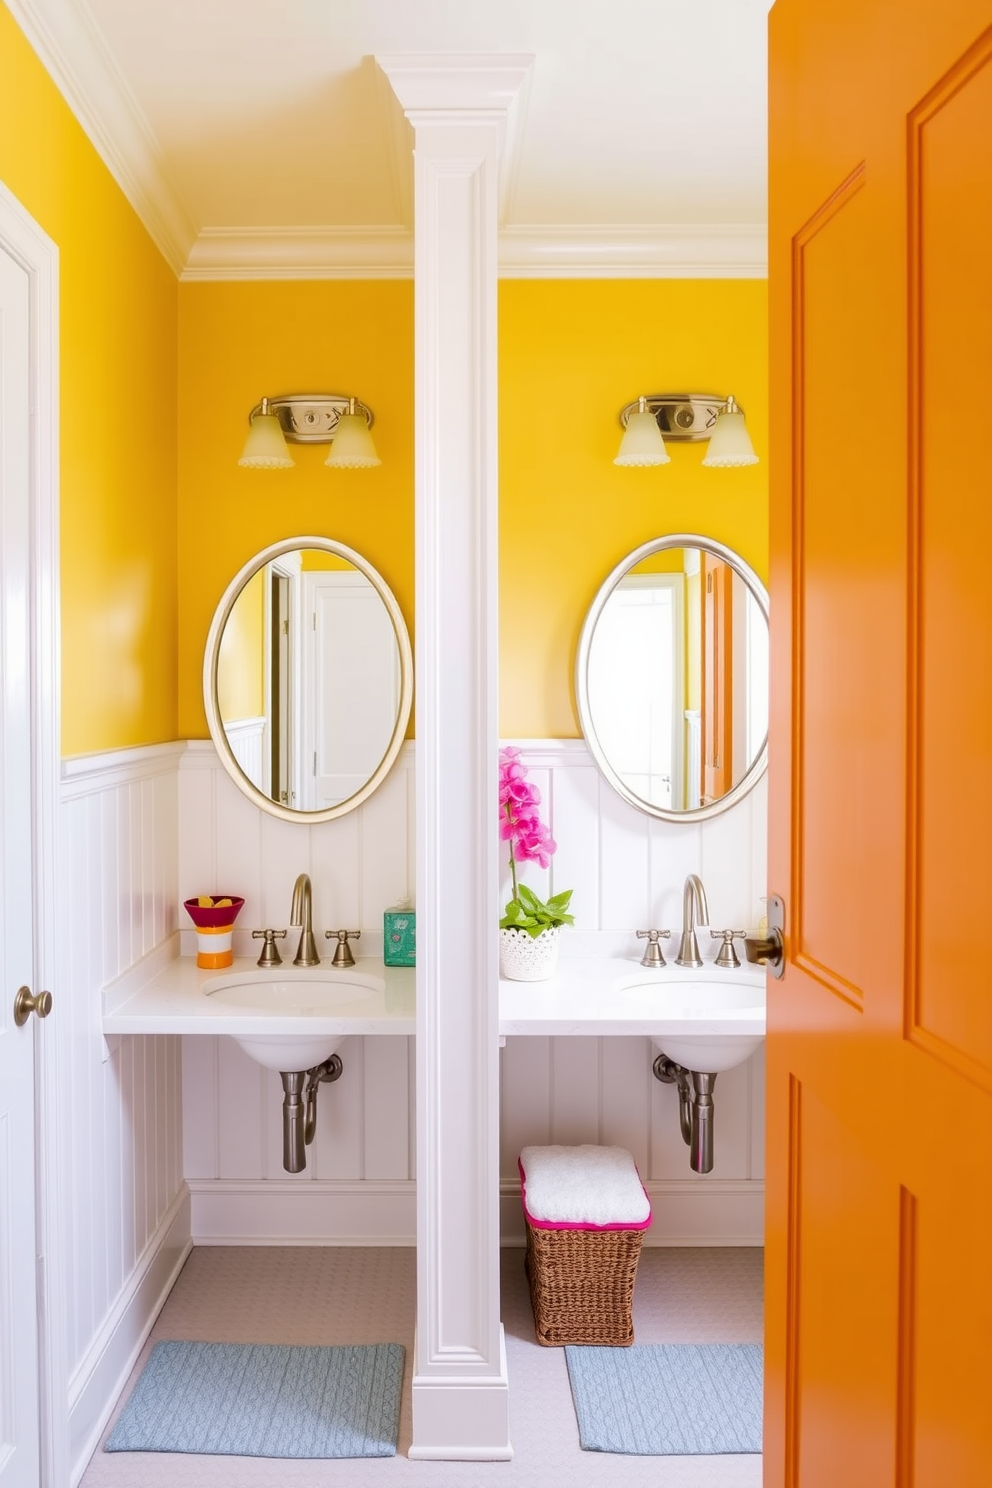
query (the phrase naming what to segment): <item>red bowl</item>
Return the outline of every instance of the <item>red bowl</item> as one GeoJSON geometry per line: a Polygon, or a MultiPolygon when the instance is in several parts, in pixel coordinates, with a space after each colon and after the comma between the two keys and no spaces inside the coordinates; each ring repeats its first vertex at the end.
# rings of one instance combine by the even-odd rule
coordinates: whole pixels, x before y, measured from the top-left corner
{"type": "Polygon", "coordinates": [[[216,894],[211,898],[231,898],[231,906],[220,906],[202,907],[198,905],[196,899],[188,899],[184,901],[184,907],[197,928],[215,928],[228,926],[233,924],[244,903],[244,898],[236,895],[216,894]]]}

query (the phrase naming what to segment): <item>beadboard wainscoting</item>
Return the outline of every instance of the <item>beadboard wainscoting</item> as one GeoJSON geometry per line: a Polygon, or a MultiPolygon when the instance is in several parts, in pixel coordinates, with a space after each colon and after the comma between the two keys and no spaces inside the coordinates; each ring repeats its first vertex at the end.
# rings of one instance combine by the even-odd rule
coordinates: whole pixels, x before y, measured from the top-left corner
{"type": "Polygon", "coordinates": [[[54,1011],[44,1035],[53,1038],[62,1112],[59,1133],[65,1199],[59,1218],[63,1262],[64,1338],[69,1393],[72,1482],[78,1479],[190,1245],[189,1205],[182,1172],[180,1040],[166,1037],[104,1039],[100,1023],[104,998],[141,979],[170,948],[177,922],[179,744],[67,759],[62,764],[58,818],[58,975],[53,989],[54,1011]]]}
{"type": "MultiPolygon", "coordinates": [[[[408,1244],[414,1241],[413,1048],[410,1040],[386,1037],[347,1040],[340,1051],[346,1068],[340,1081],[320,1089],[317,1132],[304,1174],[287,1175],[281,1165],[281,1088],[278,1076],[255,1065],[229,1038],[186,1038],[183,1053],[184,1169],[192,1194],[192,1233],[197,1244],[408,1244]]],[[[653,1080],[654,1049],[647,1038],[509,1038],[502,1054],[502,1232],[506,1244],[522,1241],[515,1156],[526,1143],[589,1141],[623,1144],[634,1154],[656,1213],[647,1244],[761,1244],[763,1210],[763,1056],[720,1075],[716,1088],[715,1165],[709,1176],[692,1175],[679,1130],[676,1090],[653,1080]]],[[[234,787],[209,742],[188,743],[179,768],[179,899],[203,892],[232,892],[246,897],[236,933],[239,951],[250,954],[252,928],[287,928],[293,881],[302,870],[312,875],[315,933],[340,926],[362,928],[364,946],[381,951],[382,909],[413,894],[413,745],[408,743],[385,785],[357,811],[337,821],[313,826],[279,821],[256,810],[234,787]]],[[[680,926],[684,875],[701,874],[715,927],[753,928],[765,893],[765,783],[725,815],[694,826],[654,821],[625,804],[602,780],[583,741],[518,741],[560,847],[546,874],[528,864],[525,876],[539,894],[571,887],[578,928],[631,933],[639,928],[680,926]]],[[[184,929],[184,952],[195,952],[193,934],[184,929]]]]}

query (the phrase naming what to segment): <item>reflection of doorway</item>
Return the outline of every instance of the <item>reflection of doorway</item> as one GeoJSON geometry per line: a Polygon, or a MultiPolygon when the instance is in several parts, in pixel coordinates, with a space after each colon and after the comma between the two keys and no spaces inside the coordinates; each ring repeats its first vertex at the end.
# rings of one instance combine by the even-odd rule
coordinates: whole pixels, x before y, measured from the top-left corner
{"type": "Polygon", "coordinates": [[[272,570],[269,575],[271,620],[269,633],[270,655],[270,745],[269,750],[270,772],[269,794],[277,801],[288,805],[290,798],[291,698],[290,675],[290,578],[286,575],[272,570]]]}
{"type": "Polygon", "coordinates": [[[263,792],[278,803],[291,806],[298,805],[299,779],[297,730],[294,726],[294,700],[298,692],[298,627],[300,554],[288,553],[268,564],[265,594],[264,634],[264,691],[265,737],[263,741],[263,792]]]}
{"type": "Polygon", "coordinates": [[[639,797],[665,809],[681,809],[684,803],[684,731],[685,671],[683,638],[684,580],[680,573],[635,574],[620,580],[597,622],[597,644],[590,652],[588,674],[590,706],[602,750],[626,786],[639,797]]]}

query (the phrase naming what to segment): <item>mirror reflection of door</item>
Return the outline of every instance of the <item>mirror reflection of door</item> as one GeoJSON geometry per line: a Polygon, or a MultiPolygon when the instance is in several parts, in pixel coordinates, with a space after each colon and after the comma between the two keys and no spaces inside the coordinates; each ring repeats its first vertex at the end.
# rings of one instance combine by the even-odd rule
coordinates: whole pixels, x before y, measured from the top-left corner
{"type": "Polygon", "coordinates": [[[322,810],[347,799],[360,790],[379,765],[389,745],[395,724],[401,689],[400,657],[392,621],[376,590],[364,575],[346,564],[334,569],[303,570],[303,624],[301,640],[301,702],[302,810],[322,810]]]}
{"type": "Polygon", "coordinates": [[[292,741],[291,720],[291,674],[290,579],[287,574],[272,570],[269,575],[270,591],[269,663],[270,668],[269,687],[270,704],[267,713],[271,722],[268,752],[269,778],[263,787],[268,795],[279,802],[289,803],[291,790],[290,767],[292,741]]]}
{"type": "Polygon", "coordinates": [[[630,575],[620,581],[600,617],[588,669],[589,696],[601,745],[618,773],[638,796],[666,809],[683,806],[684,786],[683,709],[675,705],[684,697],[683,575],[672,572],[630,575]]]}

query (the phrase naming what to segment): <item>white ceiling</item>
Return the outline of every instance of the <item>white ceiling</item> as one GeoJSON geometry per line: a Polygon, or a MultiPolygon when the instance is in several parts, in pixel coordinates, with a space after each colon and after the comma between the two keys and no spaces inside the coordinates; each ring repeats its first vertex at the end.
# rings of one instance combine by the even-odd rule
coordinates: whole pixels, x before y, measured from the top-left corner
{"type": "Polygon", "coordinates": [[[763,273],[765,263],[765,33],[770,0],[631,0],[615,8],[601,0],[155,0],[7,0],[65,95],[169,260],[188,278],[300,274],[410,273],[412,202],[409,131],[374,56],[407,51],[533,53],[533,65],[511,121],[500,202],[502,273],[763,273]]]}

